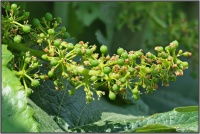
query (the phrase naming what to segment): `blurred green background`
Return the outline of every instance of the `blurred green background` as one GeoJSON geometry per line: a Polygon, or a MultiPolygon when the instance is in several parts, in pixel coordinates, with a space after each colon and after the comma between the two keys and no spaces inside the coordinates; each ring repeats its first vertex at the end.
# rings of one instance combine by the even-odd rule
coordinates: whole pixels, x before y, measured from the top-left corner
{"type": "Polygon", "coordinates": [[[114,54],[119,46],[127,50],[134,50],[143,49],[145,53],[149,51],[154,52],[154,47],[157,45],[163,46],[168,45],[171,41],[176,40],[179,42],[180,49],[186,50],[192,52],[192,56],[188,61],[190,66],[189,69],[184,72],[184,76],[178,77],[176,83],[170,83],[170,86],[166,88],[160,86],[158,90],[150,95],[142,95],[142,99],[149,107],[149,114],[170,110],[178,106],[197,105],[199,101],[198,80],[199,73],[198,45],[199,37],[198,32],[199,2],[121,2],[49,2],[33,2],[18,2],[19,5],[31,13],[29,19],[30,23],[34,18],[41,18],[47,12],[52,13],[54,17],[62,17],[62,26],[66,26],[67,30],[70,34],[70,41],[74,43],[82,40],[91,44],[95,44],[99,47],[102,43],[109,47],[109,54],[114,54]]]}

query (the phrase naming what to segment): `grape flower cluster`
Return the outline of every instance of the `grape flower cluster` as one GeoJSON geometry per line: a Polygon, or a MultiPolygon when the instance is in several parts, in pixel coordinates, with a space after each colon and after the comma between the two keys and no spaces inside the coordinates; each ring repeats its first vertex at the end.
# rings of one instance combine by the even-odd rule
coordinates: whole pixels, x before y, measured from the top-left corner
{"type": "Polygon", "coordinates": [[[21,80],[29,95],[32,91],[26,83],[30,83],[30,86],[36,87],[40,85],[40,80],[52,79],[56,90],[63,89],[68,91],[71,96],[81,87],[84,87],[87,103],[91,102],[94,98],[94,92],[98,95],[99,98],[106,93],[98,87],[105,87],[108,91],[108,96],[111,100],[115,100],[117,95],[119,94],[126,97],[128,89],[132,92],[132,97],[136,100],[140,98],[141,90],[139,89],[146,89],[145,93],[151,93],[158,89],[158,84],[160,80],[163,86],[169,86],[170,81],[176,81],[176,76],[182,76],[184,70],[188,68],[188,62],[179,59],[180,56],[191,56],[190,52],[185,52],[177,49],[179,45],[177,41],[172,41],[167,47],[157,46],[155,48],[156,55],[150,52],[143,53],[142,49],[135,51],[127,51],[122,48],[118,48],[116,54],[111,56],[107,54],[108,50],[107,45],[102,45],[100,48],[100,53],[95,52],[98,46],[94,45],[89,45],[89,43],[81,41],[74,44],[63,40],[70,37],[68,32],[66,32],[66,27],[59,27],[62,21],[60,17],[54,18],[50,13],[46,13],[41,19],[34,18],[31,25],[26,21],[30,13],[24,11],[20,17],[19,7],[15,4],[4,3],[3,6],[6,15],[2,17],[2,40],[9,40],[5,44],[17,50],[16,45],[30,44],[30,42],[34,42],[33,45],[27,45],[28,49],[21,48],[22,53],[16,54],[17,60],[21,62],[15,63],[16,74],[21,80]],[[66,89],[66,87],[62,80],[67,80],[75,87],[72,89],[66,89]],[[42,74],[39,70],[40,67],[48,69],[48,74],[42,74]],[[48,63],[48,67],[44,66],[44,61],[48,63]],[[23,20],[24,24],[19,23],[23,20]],[[26,42],[28,38],[29,43],[26,42]]]}

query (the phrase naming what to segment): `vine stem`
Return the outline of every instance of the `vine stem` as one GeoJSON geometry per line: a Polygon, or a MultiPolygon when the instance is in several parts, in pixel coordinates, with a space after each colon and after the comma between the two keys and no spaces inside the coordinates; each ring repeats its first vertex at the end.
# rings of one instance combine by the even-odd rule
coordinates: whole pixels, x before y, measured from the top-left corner
{"type": "Polygon", "coordinates": [[[76,127],[78,127],[80,120],[82,114],[84,110],[88,105],[86,104],[83,109],[82,109],[79,117],[77,123],[76,127]]]}
{"type": "Polygon", "coordinates": [[[66,90],[64,90],[64,93],[61,100],[58,110],[58,115],[57,115],[59,118],[61,107],[62,103],[64,99],[65,93],[66,95],[66,90]]]}
{"type": "Polygon", "coordinates": [[[23,25],[15,21],[13,21],[13,23],[19,25],[21,27],[23,27],[23,25]]]}

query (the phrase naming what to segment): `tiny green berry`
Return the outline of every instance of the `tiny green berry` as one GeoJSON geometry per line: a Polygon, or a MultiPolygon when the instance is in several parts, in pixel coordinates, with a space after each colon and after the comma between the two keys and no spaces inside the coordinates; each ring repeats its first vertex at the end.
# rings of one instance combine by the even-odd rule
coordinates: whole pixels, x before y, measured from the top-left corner
{"type": "Polygon", "coordinates": [[[40,75],[39,77],[40,79],[45,80],[46,78],[46,76],[44,75],[40,75]]]}
{"type": "Polygon", "coordinates": [[[183,67],[188,68],[188,62],[182,62],[183,67]]]}
{"type": "Polygon", "coordinates": [[[146,54],[147,58],[153,59],[151,58],[153,58],[153,54],[149,52],[147,53],[146,54]]]}
{"type": "Polygon", "coordinates": [[[90,49],[86,49],[86,55],[91,56],[92,54],[92,50],[90,49]]]}
{"type": "Polygon", "coordinates": [[[74,90],[68,90],[69,95],[71,96],[75,93],[74,90]]]}
{"type": "Polygon", "coordinates": [[[14,40],[15,43],[20,43],[22,38],[22,36],[20,35],[16,35],[13,40],[14,40]]]}
{"type": "Polygon", "coordinates": [[[51,69],[48,73],[48,76],[51,77],[55,74],[54,73],[51,69]]]}
{"type": "Polygon", "coordinates": [[[111,100],[115,100],[116,98],[116,94],[111,91],[109,91],[109,99],[111,100]]]}
{"type": "Polygon", "coordinates": [[[30,57],[26,57],[25,59],[25,63],[29,63],[31,59],[30,57]]]}
{"type": "Polygon", "coordinates": [[[159,46],[155,47],[155,50],[159,52],[162,52],[163,51],[163,47],[162,46],[159,46]]]}
{"type": "Polygon", "coordinates": [[[120,58],[118,59],[117,60],[117,64],[121,66],[124,65],[124,59],[120,58]]]}
{"type": "Polygon", "coordinates": [[[31,29],[30,25],[25,25],[23,26],[23,30],[25,33],[29,33],[31,29]]]}
{"type": "Polygon", "coordinates": [[[167,59],[168,58],[168,54],[166,53],[162,53],[162,55],[161,55],[163,59],[167,59]]]}
{"type": "Polygon", "coordinates": [[[109,74],[111,72],[111,68],[107,66],[108,67],[104,67],[103,71],[105,74],[109,74]]]}
{"type": "Polygon", "coordinates": [[[98,67],[99,62],[98,64],[98,60],[91,60],[90,62],[92,66],[96,67],[97,65],[98,67]]]}
{"type": "Polygon", "coordinates": [[[75,46],[75,47],[80,48],[81,48],[81,44],[77,43],[75,46]]]}
{"type": "Polygon", "coordinates": [[[38,38],[37,43],[41,44],[42,43],[42,39],[39,39],[38,38]]]}
{"type": "Polygon", "coordinates": [[[37,62],[33,64],[33,68],[37,68],[39,65],[39,63],[37,62]]]}
{"type": "Polygon", "coordinates": [[[70,34],[67,32],[65,32],[63,36],[65,39],[70,38],[70,34]]]}
{"type": "Polygon", "coordinates": [[[135,52],[136,55],[140,57],[140,55],[141,57],[143,53],[139,50],[135,52]]]}
{"type": "Polygon", "coordinates": [[[11,8],[14,12],[17,8],[17,4],[13,3],[11,6],[11,8]]]}
{"type": "Polygon", "coordinates": [[[126,81],[126,78],[122,77],[121,79],[120,77],[120,81],[123,83],[127,82],[126,81]]]}
{"type": "Polygon", "coordinates": [[[130,73],[133,73],[135,69],[133,67],[129,67],[128,69],[130,73]]]}
{"type": "Polygon", "coordinates": [[[40,82],[37,80],[32,80],[31,83],[32,86],[36,87],[40,85],[40,82]]]}
{"type": "Polygon", "coordinates": [[[75,50],[76,54],[81,55],[82,53],[80,48],[75,47],[75,50]]]}
{"type": "Polygon", "coordinates": [[[103,55],[104,54],[108,51],[108,50],[107,46],[103,45],[100,47],[100,50],[103,55]]]}
{"type": "Polygon", "coordinates": [[[27,87],[25,91],[27,96],[28,96],[33,92],[32,89],[28,88],[27,87]]]}
{"type": "Polygon", "coordinates": [[[98,79],[97,76],[91,76],[90,80],[93,82],[97,80],[98,79]]]}
{"type": "Polygon", "coordinates": [[[178,52],[178,55],[180,55],[184,52],[183,51],[181,48],[178,52]]]}
{"type": "Polygon", "coordinates": [[[52,59],[50,63],[52,66],[56,66],[58,64],[58,60],[54,59],[52,59]]]}
{"type": "Polygon", "coordinates": [[[182,63],[182,61],[178,59],[177,58],[176,64],[178,65],[182,63]]]}
{"type": "Polygon", "coordinates": [[[159,81],[159,79],[154,77],[153,79],[152,79],[154,83],[158,83],[159,81]]]}
{"type": "Polygon", "coordinates": [[[54,29],[48,29],[47,33],[48,31],[48,34],[53,35],[54,35],[55,32],[54,29]]]}
{"type": "Polygon", "coordinates": [[[188,57],[192,55],[193,54],[189,52],[185,52],[181,55],[188,57]]]}
{"type": "Polygon", "coordinates": [[[133,59],[136,59],[138,56],[135,52],[132,56],[133,59]]]}
{"type": "Polygon", "coordinates": [[[24,21],[26,19],[29,17],[30,13],[31,12],[24,12],[22,16],[24,21]]]}
{"type": "Polygon", "coordinates": [[[115,83],[112,87],[112,89],[114,92],[118,92],[119,90],[119,86],[116,84],[115,83]]]}
{"type": "Polygon", "coordinates": [[[41,59],[48,60],[48,58],[47,54],[44,54],[40,57],[43,58],[41,59]]]}
{"type": "Polygon", "coordinates": [[[59,17],[56,17],[56,21],[59,23],[63,22],[61,21],[63,20],[59,17]]]}
{"type": "Polygon", "coordinates": [[[56,39],[55,41],[54,39],[54,46],[59,47],[61,43],[61,40],[60,39],[56,39]]]}
{"type": "Polygon", "coordinates": [[[36,18],[34,18],[32,23],[34,27],[39,27],[40,25],[40,21],[36,18]]]}
{"type": "Polygon", "coordinates": [[[63,33],[66,32],[66,27],[62,27],[61,30],[63,33]]]}
{"type": "Polygon", "coordinates": [[[174,40],[176,41],[171,42],[174,44],[175,48],[177,48],[179,44],[178,41],[174,40]]]}
{"type": "Polygon", "coordinates": [[[55,28],[59,25],[57,21],[56,20],[53,24],[54,29],[55,28]]]}
{"type": "Polygon", "coordinates": [[[152,72],[152,69],[148,67],[147,68],[146,66],[145,71],[147,74],[152,72]]]}
{"type": "Polygon", "coordinates": [[[74,46],[72,43],[68,43],[67,46],[68,49],[71,50],[75,47],[74,46]]]}
{"type": "Polygon", "coordinates": [[[51,21],[53,18],[52,14],[48,13],[46,13],[45,16],[45,20],[47,21],[51,21]]]}
{"type": "Polygon", "coordinates": [[[42,38],[46,37],[45,36],[45,34],[44,33],[40,33],[39,37],[40,36],[42,38]]]}
{"type": "Polygon", "coordinates": [[[118,48],[117,50],[117,54],[120,55],[124,52],[124,49],[122,48],[118,48]]]}
{"type": "Polygon", "coordinates": [[[126,51],[121,54],[122,58],[126,59],[127,57],[128,59],[128,53],[126,51]]]}

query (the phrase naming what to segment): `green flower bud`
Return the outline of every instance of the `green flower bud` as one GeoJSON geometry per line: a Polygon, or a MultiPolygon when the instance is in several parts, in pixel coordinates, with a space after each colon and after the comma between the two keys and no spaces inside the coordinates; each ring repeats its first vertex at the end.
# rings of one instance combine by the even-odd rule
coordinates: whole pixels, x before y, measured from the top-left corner
{"type": "Polygon", "coordinates": [[[181,55],[183,55],[187,57],[191,56],[193,54],[189,52],[185,52],[181,55]]]}

